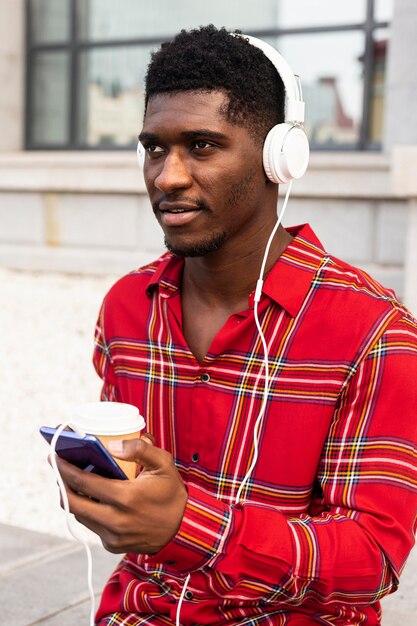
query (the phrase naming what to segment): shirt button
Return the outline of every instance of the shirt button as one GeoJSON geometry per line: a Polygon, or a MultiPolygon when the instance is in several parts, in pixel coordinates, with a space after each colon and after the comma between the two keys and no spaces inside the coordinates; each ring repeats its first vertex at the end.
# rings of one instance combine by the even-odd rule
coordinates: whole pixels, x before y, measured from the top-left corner
{"type": "Polygon", "coordinates": [[[199,461],[199,454],[196,452],[192,454],[192,460],[195,464],[196,463],[199,461]]]}
{"type": "Polygon", "coordinates": [[[188,600],[192,600],[194,596],[193,592],[189,591],[186,591],[185,594],[185,598],[188,600]]]}
{"type": "Polygon", "coordinates": [[[201,376],[201,381],[205,383],[209,382],[210,380],[210,376],[207,372],[203,372],[201,376]]]}

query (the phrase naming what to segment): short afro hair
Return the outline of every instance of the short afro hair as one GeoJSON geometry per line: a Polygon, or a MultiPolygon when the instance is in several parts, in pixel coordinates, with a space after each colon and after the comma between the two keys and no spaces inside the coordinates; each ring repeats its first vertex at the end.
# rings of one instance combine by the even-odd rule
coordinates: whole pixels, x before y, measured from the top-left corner
{"type": "Polygon", "coordinates": [[[276,124],[284,121],[285,91],[282,80],[274,66],[261,50],[251,44],[243,37],[234,37],[224,28],[217,29],[213,24],[188,31],[183,30],[171,41],[163,43],[158,51],[152,54],[145,81],[145,111],[150,98],[158,94],[175,93],[186,91],[204,91],[222,90],[229,97],[229,104],[225,111],[226,118],[232,123],[239,125],[246,125],[251,135],[258,141],[263,142],[269,130],[276,124]]]}

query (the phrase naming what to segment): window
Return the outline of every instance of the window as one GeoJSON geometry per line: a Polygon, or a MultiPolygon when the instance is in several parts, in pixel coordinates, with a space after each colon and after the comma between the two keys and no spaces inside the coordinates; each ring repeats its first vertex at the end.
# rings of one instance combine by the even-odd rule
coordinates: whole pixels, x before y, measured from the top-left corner
{"type": "Polygon", "coordinates": [[[306,108],[306,128],[313,149],[372,149],[380,146],[383,122],[385,63],[389,37],[389,23],[393,10],[393,0],[352,0],[348,3],[336,3],[332,0],[292,0],[210,0],[175,0],[89,0],[26,0],[27,30],[26,141],[27,149],[128,149],[135,145],[143,114],[143,83],[150,52],[182,28],[189,28],[210,22],[260,37],[277,47],[287,59],[294,72],[301,76],[306,108]]]}

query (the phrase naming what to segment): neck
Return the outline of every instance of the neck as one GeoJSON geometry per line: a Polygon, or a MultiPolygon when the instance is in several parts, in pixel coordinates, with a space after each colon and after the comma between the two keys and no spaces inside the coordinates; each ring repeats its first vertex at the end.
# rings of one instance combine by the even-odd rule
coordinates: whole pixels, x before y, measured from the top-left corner
{"type": "MultiPolygon", "coordinates": [[[[185,260],[183,279],[183,292],[192,293],[208,306],[235,309],[240,309],[243,304],[247,304],[248,296],[255,288],[259,275],[268,238],[272,229],[253,246],[248,241],[247,250],[242,254],[241,250],[235,252],[231,247],[203,257],[190,257],[185,260]]],[[[266,275],[292,239],[291,235],[280,225],[271,246],[265,268],[266,275]]]]}

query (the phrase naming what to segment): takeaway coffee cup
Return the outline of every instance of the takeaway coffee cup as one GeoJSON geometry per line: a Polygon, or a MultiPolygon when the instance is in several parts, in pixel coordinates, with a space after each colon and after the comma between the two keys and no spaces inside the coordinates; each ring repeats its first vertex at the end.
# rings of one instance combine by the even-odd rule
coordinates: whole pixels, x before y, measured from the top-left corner
{"type": "MultiPolygon", "coordinates": [[[[75,408],[73,420],[73,424],[78,427],[87,434],[95,435],[107,448],[107,443],[113,439],[132,439],[139,438],[141,430],[144,428],[145,424],[144,418],[140,415],[139,410],[134,406],[129,404],[116,402],[93,402],[80,405],[75,408]]],[[[132,461],[125,461],[115,458],[115,460],[130,480],[136,477],[136,463],[132,461]]]]}

